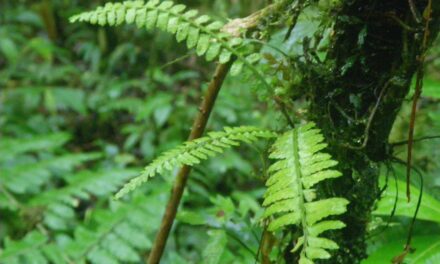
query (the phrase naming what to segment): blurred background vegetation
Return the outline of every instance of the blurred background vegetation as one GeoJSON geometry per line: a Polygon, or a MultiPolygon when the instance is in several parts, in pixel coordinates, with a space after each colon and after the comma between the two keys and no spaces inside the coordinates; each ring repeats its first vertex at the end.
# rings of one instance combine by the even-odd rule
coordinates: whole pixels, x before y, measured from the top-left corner
{"type": "MultiPolygon", "coordinates": [[[[170,34],[140,30],[132,26],[105,28],[82,24],[69,24],[67,17],[102,4],[106,1],[53,0],[27,1],[0,0],[0,263],[144,263],[159,223],[174,174],[155,178],[128,200],[114,201],[111,196],[128,179],[138,174],[145,165],[161,152],[179,144],[187,138],[198,104],[215,65],[205,62],[186,50],[183,44],[176,44],[170,34]]],[[[262,155],[266,145],[256,148],[244,147],[204,163],[192,172],[189,185],[163,263],[211,263],[255,263],[262,231],[259,221],[262,211],[260,204],[263,191],[262,171],[267,162],[262,155]]],[[[364,263],[390,263],[391,259],[402,251],[407,231],[416,207],[417,199],[408,204],[404,195],[405,185],[394,178],[404,180],[404,166],[394,163],[384,165],[383,186],[388,186],[378,207],[371,228],[370,258],[364,263]],[[395,216],[390,218],[396,200],[395,216]]],[[[438,138],[415,143],[415,164],[424,176],[424,198],[415,227],[414,242],[415,252],[407,258],[408,263],[440,263],[440,146],[438,138]]],[[[253,125],[276,128],[281,118],[275,107],[262,100],[257,88],[238,77],[229,77],[221,93],[207,130],[218,130],[225,126],[253,125]]],[[[440,42],[431,51],[425,84],[416,126],[416,138],[440,135],[440,42]]],[[[221,20],[247,15],[267,4],[266,0],[191,0],[184,3],[221,20]]],[[[407,138],[411,101],[409,96],[396,123],[390,141],[399,142],[407,138]]],[[[290,40],[288,54],[299,52],[295,47],[313,26],[313,16],[305,16],[290,40]]],[[[405,160],[405,144],[394,147],[394,154],[405,160]]],[[[273,253],[274,259],[283,254],[281,243],[273,253]]],[[[414,176],[414,198],[421,182],[414,176]]]]}

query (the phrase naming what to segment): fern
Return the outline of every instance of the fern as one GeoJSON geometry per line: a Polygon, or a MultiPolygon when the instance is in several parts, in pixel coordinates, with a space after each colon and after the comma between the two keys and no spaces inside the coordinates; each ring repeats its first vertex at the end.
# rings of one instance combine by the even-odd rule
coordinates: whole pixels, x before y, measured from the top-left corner
{"type": "Polygon", "coordinates": [[[37,161],[31,160],[23,164],[9,167],[4,167],[0,166],[0,178],[6,188],[13,192],[18,194],[31,193],[35,193],[39,192],[41,186],[48,182],[56,171],[70,171],[75,167],[85,162],[99,158],[101,155],[98,153],[82,153],[78,154],[68,154],[45,160],[41,160],[37,161]]]}
{"type": "Polygon", "coordinates": [[[116,194],[116,198],[118,199],[135,189],[150,178],[167,170],[169,171],[178,166],[185,165],[192,166],[201,162],[201,160],[205,160],[216,155],[233,146],[238,146],[240,142],[244,142],[251,143],[256,141],[260,138],[268,138],[275,137],[277,133],[253,127],[236,127],[234,128],[225,128],[225,132],[212,132],[208,134],[208,136],[184,143],[184,144],[163,154],[146,167],[141,175],[133,179],[128,183],[116,194]]]}
{"type": "Polygon", "coordinates": [[[16,264],[23,263],[55,263],[60,264],[65,263],[62,252],[54,245],[48,243],[48,239],[45,235],[38,231],[33,231],[28,234],[22,239],[18,241],[14,241],[7,238],[4,243],[4,250],[0,251],[0,263],[16,264]]]}
{"type": "Polygon", "coordinates": [[[153,193],[136,197],[129,203],[114,202],[110,204],[110,208],[93,211],[86,224],[79,225],[75,230],[72,238],[66,235],[62,235],[62,242],[52,241],[49,235],[36,231],[32,231],[20,240],[14,241],[7,238],[4,242],[4,247],[0,249],[0,263],[16,264],[23,263],[55,263],[59,264],[68,263],[89,263],[96,264],[127,263],[140,262],[142,253],[152,245],[149,236],[152,232],[152,227],[159,224],[160,216],[157,212],[163,210],[161,205],[158,201],[163,200],[163,189],[157,188],[153,193]]]}
{"type": "Polygon", "coordinates": [[[135,24],[140,28],[144,27],[150,30],[156,27],[175,35],[178,42],[186,41],[186,44],[189,49],[195,48],[198,56],[204,56],[208,62],[217,59],[221,63],[228,63],[234,55],[237,59],[231,69],[231,75],[238,75],[244,66],[248,67],[261,81],[267,84],[265,78],[254,65],[262,58],[259,53],[250,52],[243,38],[233,36],[228,33],[222,31],[224,24],[219,21],[213,21],[209,16],[205,15],[198,16],[198,10],[193,10],[185,11],[187,6],[180,4],[176,4],[171,1],[150,0],[146,4],[142,1],[126,1],[122,3],[108,3],[103,7],[98,7],[96,10],[82,13],[71,17],[70,22],[88,22],[92,24],[116,26],[123,24],[135,24]]]}
{"type": "Polygon", "coordinates": [[[263,204],[266,208],[263,218],[273,218],[267,229],[271,231],[275,231],[289,225],[298,225],[303,229],[303,235],[299,238],[293,252],[302,247],[299,263],[304,264],[314,263],[314,259],[325,259],[331,257],[327,250],[339,248],[337,244],[331,240],[319,236],[327,230],[339,229],[345,226],[340,220],[321,220],[329,216],[339,215],[345,212],[348,201],[342,198],[332,198],[316,200],[316,192],[313,188],[316,184],[327,179],[341,177],[342,173],[331,169],[338,163],[331,159],[331,155],[320,152],[327,146],[323,141],[323,137],[313,123],[310,123],[287,132],[277,139],[273,146],[270,158],[278,160],[268,169],[271,175],[267,181],[268,188],[265,194],[263,204]]]}
{"type": "Polygon", "coordinates": [[[163,209],[161,203],[156,202],[163,199],[163,188],[147,196],[140,196],[136,197],[129,203],[115,202],[111,204],[110,209],[95,211],[88,225],[80,226],[74,231],[74,239],[66,247],[66,252],[73,261],[73,263],[81,263],[86,260],[94,264],[127,263],[137,263],[141,261],[141,257],[139,253],[151,247],[152,243],[147,235],[153,232],[152,227],[157,226],[160,220],[160,213],[163,209]]]}
{"type": "Polygon", "coordinates": [[[53,230],[65,230],[72,221],[75,216],[74,209],[79,206],[79,200],[88,201],[93,197],[104,198],[108,197],[122,185],[124,181],[136,175],[136,170],[130,169],[114,169],[110,170],[90,171],[82,171],[66,178],[68,182],[67,186],[42,193],[32,198],[26,205],[32,208],[39,208],[44,214],[43,224],[53,230]]]}
{"type": "Polygon", "coordinates": [[[13,138],[3,137],[0,141],[0,162],[6,162],[13,161],[16,156],[24,153],[38,151],[46,151],[58,148],[60,147],[68,141],[70,137],[70,135],[66,133],[52,133],[54,134],[34,136],[27,138],[13,138]]]}

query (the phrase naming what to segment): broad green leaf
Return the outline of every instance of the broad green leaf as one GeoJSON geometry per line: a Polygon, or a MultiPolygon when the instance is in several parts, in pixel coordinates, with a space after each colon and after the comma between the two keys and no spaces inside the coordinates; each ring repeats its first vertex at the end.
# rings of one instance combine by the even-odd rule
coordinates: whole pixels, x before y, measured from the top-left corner
{"type": "MultiPolygon", "coordinates": [[[[440,235],[428,235],[424,236],[414,236],[412,240],[412,246],[415,250],[414,253],[408,254],[405,258],[405,264],[435,264],[440,263],[440,235]]],[[[402,238],[387,243],[372,253],[367,259],[362,262],[362,264],[386,264],[391,263],[393,258],[399,255],[403,252],[403,248],[406,242],[405,238],[403,235],[402,238]]]]}
{"type": "MultiPolygon", "coordinates": [[[[416,207],[418,201],[419,189],[411,185],[411,196],[412,198],[410,203],[408,203],[406,195],[406,183],[400,180],[398,180],[397,184],[398,196],[395,214],[399,216],[413,217],[416,207]]],[[[427,193],[424,193],[422,202],[418,214],[417,218],[423,220],[431,221],[440,223],[440,202],[427,193]]],[[[396,191],[394,179],[390,178],[389,181],[387,190],[383,194],[383,198],[377,203],[377,208],[374,212],[374,214],[381,215],[390,215],[393,209],[396,197],[396,191]]],[[[381,177],[380,181],[384,186],[385,182],[385,177],[381,177]]]]}

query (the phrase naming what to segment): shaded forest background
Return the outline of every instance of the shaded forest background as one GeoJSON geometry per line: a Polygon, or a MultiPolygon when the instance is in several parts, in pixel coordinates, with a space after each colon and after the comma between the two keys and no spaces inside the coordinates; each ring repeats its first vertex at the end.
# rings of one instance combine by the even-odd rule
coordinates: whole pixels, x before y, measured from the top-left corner
{"type": "MultiPolygon", "coordinates": [[[[82,24],[69,24],[68,17],[101,4],[105,1],[6,1],[0,1],[0,263],[82,263],[142,263],[148,254],[164,207],[174,174],[158,177],[136,192],[131,200],[113,201],[112,196],[126,180],[138,174],[144,166],[160,153],[183,142],[187,137],[199,101],[215,66],[200,59],[166,33],[141,31],[132,26],[105,28],[82,24]]],[[[258,252],[262,229],[258,222],[262,214],[261,197],[264,190],[262,174],[268,162],[264,157],[267,145],[262,144],[252,147],[242,147],[237,151],[227,151],[223,156],[204,163],[192,172],[188,187],[163,263],[197,263],[208,258],[213,263],[253,263],[258,252]]],[[[364,263],[387,263],[402,251],[407,231],[416,207],[417,198],[407,205],[405,194],[405,168],[397,163],[383,164],[381,186],[388,186],[370,224],[369,257],[364,263]],[[389,217],[396,202],[395,217],[389,217]]],[[[424,179],[424,195],[414,233],[414,253],[408,256],[407,263],[440,263],[440,140],[433,138],[417,142],[414,147],[414,165],[422,172],[424,179]]],[[[264,99],[264,89],[239,77],[228,77],[208,126],[208,131],[219,130],[225,126],[254,125],[276,129],[282,125],[283,118],[272,103],[264,99]]],[[[440,43],[436,43],[428,55],[424,89],[418,113],[415,138],[440,135],[440,43]]],[[[243,17],[266,5],[268,1],[234,0],[193,0],[184,3],[225,22],[228,17],[243,17]]],[[[270,42],[292,56],[301,52],[302,43],[315,29],[318,14],[310,12],[301,18],[289,39],[282,45],[287,28],[275,33],[270,42]]],[[[390,142],[406,141],[412,100],[410,95],[395,122],[390,142]]],[[[406,159],[406,144],[397,144],[394,150],[397,158],[406,159]]],[[[417,197],[421,181],[413,176],[413,197],[417,197]]],[[[286,245],[281,242],[273,253],[275,259],[282,254],[286,245]]],[[[298,105],[296,113],[301,114],[302,106],[298,105]]]]}

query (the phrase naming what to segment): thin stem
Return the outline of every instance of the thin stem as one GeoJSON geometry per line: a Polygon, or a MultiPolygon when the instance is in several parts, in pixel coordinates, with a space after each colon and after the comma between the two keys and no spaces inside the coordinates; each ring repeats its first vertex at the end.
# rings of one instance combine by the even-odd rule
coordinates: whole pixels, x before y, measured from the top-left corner
{"type": "Polygon", "coordinates": [[[274,245],[275,239],[273,235],[270,231],[267,230],[267,226],[265,226],[262,236],[262,239],[261,244],[259,250],[260,253],[261,251],[261,263],[264,264],[269,264],[271,263],[270,258],[270,254],[274,245]]]}
{"type": "Polygon", "coordinates": [[[407,177],[406,178],[407,187],[406,194],[409,203],[411,198],[410,189],[410,181],[411,173],[412,157],[414,134],[416,117],[417,111],[418,101],[422,93],[423,86],[424,68],[424,64],[426,56],[426,52],[428,48],[428,42],[430,35],[430,30],[429,28],[431,19],[432,11],[432,0],[428,0],[428,4],[426,8],[427,11],[425,19],[424,32],[422,44],[420,53],[419,58],[419,63],[416,76],[416,82],[415,93],[413,98],[409,129],[408,138],[407,164],[406,173],[407,177]]]}
{"type": "Polygon", "coordinates": [[[412,1],[414,0],[408,0],[408,3],[412,14],[414,19],[417,23],[421,23],[422,21],[421,16],[416,7],[414,2],[412,1]]]}
{"type": "MultiPolygon", "coordinates": [[[[178,173],[165,211],[160,228],[156,236],[153,247],[149,256],[148,261],[149,264],[155,264],[159,263],[164,251],[169,234],[173,223],[187,182],[191,167],[187,166],[183,166],[178,173]]],[[[234,60],[232,60],[225,64],[219,64],[206,92],[204,99],[200,106],[198,115],[194,121],[190,135],[188,140],[193,140],[201,137],[204,132],[206,126],[211,112],[213,108],[218,94],[221,88],[225,78],[234,60]]]]}
{"type": "Polygon", "coordinates": [[[369,139],[370,130],[371,126],[376,114],[381,102],[390,83],[390,81],[388,81],[382,89],[378,98],[370,115],[369,116],[366,127],[365,126],[364,138],[363,143],[359,146],[353,146],[349,144],[344,144],[344,146],[348,147],[348,148],[360,150],[366,147],[368,143],[369,139]]]}
{"type": "Polygon", "coordinates": [[[279,98],[278,97],[274,97],[274,100],[275,102],[278,106],[279,107],[281,112],[285,118],[287,122],[292,129],[296,126],[295,125],[292,119],[291,119],[289,114],[286,108],[286,106],[283,101],[279,98]]]}
{"type": "MultiPolygon", "coordinates": [[[[414,138],[412,142],[414,143],[427,140],[440,139],[440,135],[436,135],[438,136],[427,136],[415,139],[414,138]]],[[[400,146],[408,144],[410,142],[407,140],[403,140],[405,141],[394,142],[396,143],[390,143],[390,145],[394,147],[396,146],[400,146]]]]}

